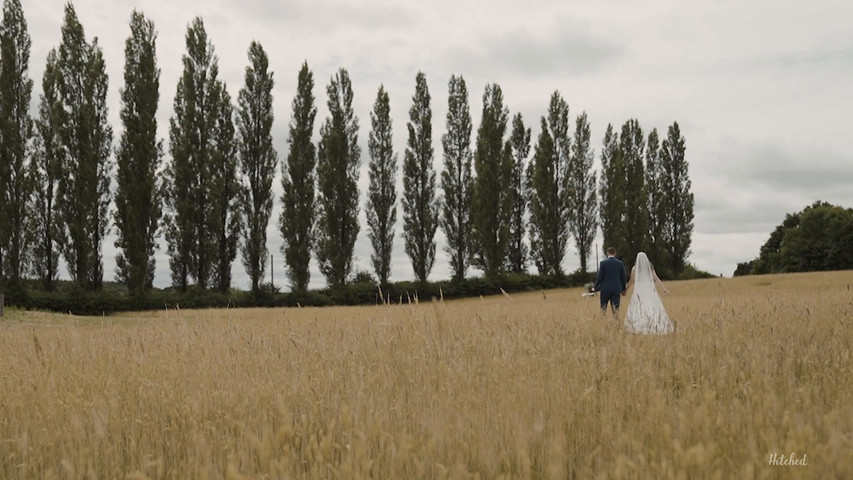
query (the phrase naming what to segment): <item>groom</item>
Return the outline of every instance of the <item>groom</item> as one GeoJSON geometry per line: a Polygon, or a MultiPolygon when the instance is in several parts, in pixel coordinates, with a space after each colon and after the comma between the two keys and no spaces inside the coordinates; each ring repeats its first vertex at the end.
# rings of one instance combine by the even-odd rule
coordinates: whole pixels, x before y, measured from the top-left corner
{"type": "Polygon", "coordinates": [[[606,251],[608,258],[600,262],[598,273],[594,286],[594,290],[600,292],[600,299],[602,312],[606,312],[607,304],[610,303],[613,312],[616,313],[620,306],[620,296],[624,295],[626,288],[627,278],[623,262],[616,258],[616,249],[613,247],[608,247],[606,251]]]}

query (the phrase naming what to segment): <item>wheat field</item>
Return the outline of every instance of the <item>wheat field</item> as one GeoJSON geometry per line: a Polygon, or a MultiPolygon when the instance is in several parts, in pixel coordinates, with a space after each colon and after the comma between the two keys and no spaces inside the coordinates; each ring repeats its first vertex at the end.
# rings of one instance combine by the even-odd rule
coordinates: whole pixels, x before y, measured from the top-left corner
{"type": "Polygon", "coordinates": [[[618,320],[598,313],[598,298],[583,298],[579,288],[454,301],[423,300],[419,304],[332,308],[161,311],[93,318],[9,310],[0,322],[0,479],[59,479],[512,478],[853,478],[853,383],[851,377],[853,271],[670,282],[663,302],[677,325],[676,334],[658,337],[623,334],[618,320]],[[805,465],[770,465],[773,453],[804,460],[805,465]]]}

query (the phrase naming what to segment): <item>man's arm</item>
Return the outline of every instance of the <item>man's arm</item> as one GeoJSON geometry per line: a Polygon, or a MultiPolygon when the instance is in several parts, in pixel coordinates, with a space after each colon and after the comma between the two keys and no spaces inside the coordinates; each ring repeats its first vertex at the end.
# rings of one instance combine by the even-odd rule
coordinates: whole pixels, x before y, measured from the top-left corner
{"type": "Polygon", "coordinates": [[[593,290],[598,291],[603,279],[603,269],[601,264],[600,263],[596,278],[593,288],[593,290]]]}

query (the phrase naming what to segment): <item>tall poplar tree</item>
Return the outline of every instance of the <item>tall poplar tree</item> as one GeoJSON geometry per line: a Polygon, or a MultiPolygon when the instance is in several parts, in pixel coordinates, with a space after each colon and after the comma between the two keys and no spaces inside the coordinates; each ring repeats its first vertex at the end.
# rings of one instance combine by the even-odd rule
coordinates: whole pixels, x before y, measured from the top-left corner
{"type": "Polygon", "coordinates": [[[528,259],[529,251],[524,239],[527,228],[526,214],[529,196],[529,183],[526,177],[526,164],[530,151],[531,129],[525,127],[522,116],[519,112],[513,117],[512,131],[508,146],[511,152],[513,162],[509,188],[511,215],[509,221],[509,241],[507,247],[506,267],[509,272],[525,272],[528,259]]]}
{"type": "Polygon", "coordinates": [[[444,198],[441,219],[441,226],[447,239],[446,250],[450,257],[450,265],[454,281],[464,280],[471,254],[471,224],[470,219],[473,189],[471,141],[472,126],[467,88],[463,77],[452,75],[449,82],[448,109],[446,117],[446,133],[442,135],[444,167],[441,176],[441,186],[444,198]]]}
{"type": "Polygon", "coordinates": [[[692,239],[694,211],[694,198],[691,192],[691,184],[688,171],[689,166],[685,156],[685,140],[677,123],[676,121],[668,129],[667,138],[662,142],[660,159],[662,170],[661,186],[663,206],[667,213],[666,220],[663,224],[663,246],[666,250],[672,274],[677,278],[683,272],[690,249],[692,239]]]}
{"type": "Polygon", "coordinates": [[[528,169],[528,176],[530,184],[530,226],[531,256],[540,274],[563,276],[562,262],[565,256],[569,239],[571,216],[569,189],[569,162],[571,143],[569,132],[569,107],[558,91],[551,95],[547,117],[541,118],[541,130],[532,161],[528,169]]]}
{"type": "Polygon", "coordinates": [[[217,137],[226,133],[219,119],[223,110],[224,89],[218,77],[218,61],[207,35],[201,18],[195,18],[188,27],[186,37],[186,52],[182,58],[184,68],[176,90],[173,106],[174,113],[170,121],[170,149],[172,160],[166,169],[165,184],[167,212],[165,223],[173,285],[185,292],[192,278],[200,290],[206,289],[213,278],[213,270],[219,244],[215,228],[221,221],[218,215],[221,209],[214,197],[214,176],[218,167],[222,165],[228,152],[217,152],[221,142],[217,137]]]}
{"type": "Polygon", "coordinates": [[[624,182],[625,208],[623,212],[623,236],[621,240],[621,253],[629,272],[635,261],[637,253],[645,250],[648,245],[648,213],[646,199],[644,163],[644,155],[645,141],[641,127],[636,119],[630,119],[623,125],[620,137],[620,148],[622,159],[624,163],[624,182]]]}
{"type": "Polygon", "coordinates": [[[672,275],[669,271],[670,263],[666,258],[665,250],[663,246],[663,226],[668,215],[663,203],[661,184],[663,177],[662,165],[660,159],[660,144],[657,129],[653,129],[648,136],[645,153],[645,178],[646,208],[648,212],[648,221],[649,241],[645,251],[656,267],[656,272],[662,279],[672,275]]]}
{"type": "Polygon", "coordinates": [[[434,237],[438,222],[439,205],[435,197],[435,172],[433,168],[433,156],[430,97],[425,75],[420,71],[416,77],[416,87],[409,113],[410,120],[407,125],[408,129],[408,139],[403,168],[403,183],[404,189],[403,198],[405,251],[411,260],[416,281],[425,283],[434,263],[436,246],[434,237]]]}
{"type": "Polygon", "coordinates": [[[3,19],[0,25],[0,209],[4,212],[0,218],[0,283],[5,278],[11,287],[18,288],[24,272],[26,239],[27,206],[33,191],[33,184],[27,170],[28,145],[33,133],[33,124],[29,111],[33,83],[28,74],[31,42],[20,0],[5,0],[3,8],[3,19]]]}
{"type": "Polygon", "coordinates": [[[231,275],[232,263],[236,257],[241,225],[240,205],[239,200],[242,195],[242,188],[238,176],[238,157],[234,123],[234,109],[225,84],[220,82],[215,88],[214,98],[216,102],[213,111],[215,121],[213,132],[213,152],[211,170],[211,188],[210,195],[212,208],[210,226],[214,243],[215,255],[213,260],[212,287],[221,292],[227,292],[231,286],[231,275]]]}
{"type": "Polygon", "coordinates": [[[604,138],[601,156],[601,175],[599,181],[600,206],[599,210],[603,241],[602,252],[610,247],[616,248],[621,254],[623,233],[623,215],[626,207],[624,191],[625,177],[625,171],[619,144],[619,133],[615,132],[611,124],[608,124],[604,138]]]}
{"type": "Polygon", "coordinates": [[[508,118],[508,109],[504,106],[502,90],[498,84],[488,84],[483,95],[483,111],[477,137],[477,145],[474,157],[474,170],[476,174],[473,186],[472,214],[473,264],[482,269],[487,277],[494,278],[503,272],[507,246],[509,241],[509,221],[511,214],[511,198],[509,188],[513,161],[505,140],[508,118]]]}
{"type": "Polygon", "coordinates": [[[42,80],[42,92],[40,99],[34,144],[34,152],[30,166],[30,176],[36,187],[29,206],[28,237],[30,241],[29,258],[30,271],[36,276],[42,289],[49,291],[54,290],[58,273],[59,255],[64,246],[65,238],[60,216],[56,210],[58,202],[58,188],[62,172],[62,164],[64,153],[60,137],[61,117],[61,105],[58,89],[57,53],[55,49],[49,52],[42,80]]]}
{"type": "Polygon", "coordinates": [[[252,42],[248,54],[250,64],[245,71],[245,83],[238,96],[238,112],[236,120],[237,124],[241,175],[246,185],[240,200],[240,206],[245,223],[242,232],[242,262],[250,278],[250,284],[252,292],[258,292],[263,278],[268,255],[266,245],[267,238],[266,233],[273,205],[272,183],[276,172],[277,162],[277,154],[273,146],[271,131],[274,119],[272,90],[274,86],[273,73],[269,71],[268,57],[260,43],[252,42]]]}
{"type": "Polygon", "coordinates": [[[156,57],[156,34],[153,22],[137,11],[133,11],[130,23],[131,33],[125,44],[124,88],[120,91],[122,107],[120,115],[124,128],[116,154],[117,159],[115,224],[117,229],[117,238],[115,245],[120,251],[116,258],[117,278],[124,283],[132,294],[141,295],[151,289],[155,270],[156,237],[162,212],[161,183],[158,176],[162,155],[162,144],[157,138],[157,108],[159,100],[159,70],[156,57]]]}
{"type": "Polygon", "coordinates": [[[73,280],[79,290],[95,290],[100,288],[103,280],[102,245],[109,224],[108,209],[110,202],[112,128],[108,125],[107,98],[108,81],[102,52],[96,39],[88,44],[73,6],[69,2],[65,8],[65,17],[62,29],[62,40],[58,50],[57,66],[59,99],[61,103],[60,137],[65,154],[59,185],[57,206],[63,221],[68,239],[64,253],[73,280]]]}
{"type": "Polygon", "coordinates": [[[278,222],[284,243],[282,250],[293,290],[303,292],[307,290],[310,279],[309,266],[315,220],[316,201],[315,197],[316,161],[315,145],[311,141],[313,133],[316,110],[313,93],[314,82],[312,73],[308,67],[307,63],[303,63],[298,76],[297,92],[292,102],[292,111],[289,129],[289,149],[287,159],[282,165],[282,212],[278,222]]]}
{"type": "Polygon", "coordinates": [[[370,157],[369,170],[369,188],[366,209],[369,236],[374,252],[371,257],[372,263],[380,285],[386,285],[389,279],[397,209],[396,200],[396,187],[397,159],[393,149],[392,124],[390,114],[389,97],[383,86],[380,86],[371,116],[371,128],[368,143],[370,157]]]}
{"type": "Polygon", "coordinates": [[[568,190],[571,212],[570,230],[574,238],[580,261],[580,271],[584,273],[588,272],[588,261],[591,251],[593,242],[598,226],[598,212],[596,174],[593,169],[594,152],[591,147],[590,136],[590,127],[585,111],[577,117],[569,164],[569,172],[568,176],[569,186],[568,190]]]}
{"type": "Polygon", "coordinates": [[[361,153],[358,143],[358,119],[355,115],[352,107],[353,93],[348,72],[342,68],[332,78],[327,90],[329,115],[320,129],[317,170],[319,193],[318,232],[316,250],[321,270],[330,286],[339,287],[345,285],[351,272],[355,240],[359,231],[358,213],[359,203],[358,179],[361,153]]]}

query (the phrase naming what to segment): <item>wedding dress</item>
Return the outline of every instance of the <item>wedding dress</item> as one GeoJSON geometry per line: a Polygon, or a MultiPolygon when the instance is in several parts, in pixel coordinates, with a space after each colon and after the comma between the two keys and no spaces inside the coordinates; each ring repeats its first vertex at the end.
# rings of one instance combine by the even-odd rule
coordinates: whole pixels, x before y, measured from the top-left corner
{"type": "Polygon", "coordinates": [[[666,334],[674,332],[674,325],[667,315],[655,286],[656,275],[645,253],[641,252],[637,255],[637,260],[632,270],[633,292],[630,299],[625,321],[625,326],[628,332],[642,334],[666,334]]]}

